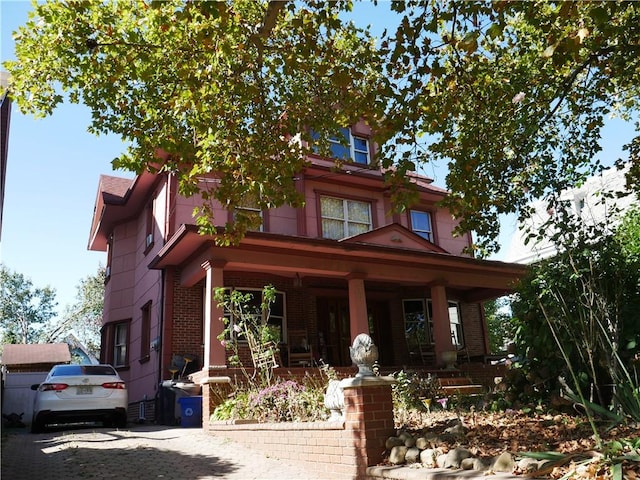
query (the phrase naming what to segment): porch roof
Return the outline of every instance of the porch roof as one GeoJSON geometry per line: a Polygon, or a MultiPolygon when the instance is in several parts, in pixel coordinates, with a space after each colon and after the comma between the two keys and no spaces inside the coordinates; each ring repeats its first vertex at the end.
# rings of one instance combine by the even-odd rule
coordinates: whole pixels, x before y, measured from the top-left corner
{"type": "Polygon", "coordinates": [[[443,285],[455,289],[468,301],[478,301],[497,297],[510,292],[515,281],[524,275],[527,266],[491,260],[484,260],[450,254],[400,225],[394,224],[365,234],[340,240],[301,237],[261,232],[248,232],[238,245],[223,247],[215,245],[215,236],[199,234],[197,225],[182,225],[163,247],[149,265],[153,270],[174,267],[180,269],[182,285],[193,286],[205,276],[204,263],[211,262],[215,265],[224,265],[225,270],[261,272],[287,277],[348,279],[355,274],[371,282],[391,283],[403,286],[422,286],[443,285]]]}

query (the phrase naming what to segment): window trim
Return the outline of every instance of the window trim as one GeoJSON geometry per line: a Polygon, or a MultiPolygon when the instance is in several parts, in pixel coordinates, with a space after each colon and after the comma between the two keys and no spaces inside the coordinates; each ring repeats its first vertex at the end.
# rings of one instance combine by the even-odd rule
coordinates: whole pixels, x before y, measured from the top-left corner
{"type": "Polygon", "coordinates": [[[129,360],[131,333],[130,331],[131,325],[131,318],[127,319],[114,321],[104,325],[101,331],[101,350],[100,359],[102,363],[106,363],[111,365],[118,370],[127,370],[129,367],[129,360]],[[116,343],[115,338],[116,332],[119,327],[124,327],[126,334],[125,352],[124,365],[116,365],[115,359],[116,343]]]}
{"type": "Polygon", "coordinates": [[[156,197],[154,196],[147,204],[145,208],[145,229],[144,246],[143,250],[145,255],[153,248],[154,244],[154,229],[155,209],[156,197]]]}

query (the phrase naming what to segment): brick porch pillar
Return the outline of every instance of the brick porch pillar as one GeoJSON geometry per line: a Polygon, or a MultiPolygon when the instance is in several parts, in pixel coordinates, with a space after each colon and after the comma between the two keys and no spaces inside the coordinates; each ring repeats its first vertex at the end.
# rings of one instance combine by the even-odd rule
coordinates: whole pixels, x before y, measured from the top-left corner
{"type": "Polygon", "coordinates": [[[383,377],[369,376],[344,379],[340,383],[344,393],[344,406],[345,432],[353,441],[353,451],[355,459],[357,472],[357,478],[365,478],[367,466],[375,465],[382,462],[386,439],[395,433],[394,424],[393,407],[391,387],[395,380],[390,377],[383,377]]]}
{"type": "Polygon", "coordinates": [[[231,392],[232,389],[230,377],[222,376],[218,377],[205,377],[198,381],[202,387],[202,427],[205,432],[209,432],[210,416],[218,405],[222,404],[231,392]]]}

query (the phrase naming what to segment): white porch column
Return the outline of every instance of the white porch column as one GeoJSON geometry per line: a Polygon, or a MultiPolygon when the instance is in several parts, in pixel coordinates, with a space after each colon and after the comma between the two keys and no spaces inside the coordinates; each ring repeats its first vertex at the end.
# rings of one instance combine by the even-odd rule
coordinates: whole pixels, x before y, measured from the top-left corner
{"type": "Polygon", "coordinates": [[[211,260],[203,263],[202,266],[206,271],[204,307],[204,349],[203,370],[207,371],[211,368],[224,368],[226,365],[226,352],[224,347],[217,338],[224,329],[224,324],[221,320],[224,314],[224,308],[218,307],[218,303],[214,298],[214,293],[215,289],[224,286],[223,272],[223,268],[226,262],[222,261],[211,260]]]}
{"type": "Polygon", "coordinates": [[[350,337],[352,342],[358,334],[363,333],[370,334],[369,330],[367,308],[364,282],[365,274],[351,273],[348,277],[349,305],[350,327],[350,337]]]}
{"type": "Polygon", "coordinates": [[[432,318],[433,324],[433,334],[435,346],[436,361],[438,365],[444,365],[442,358],[442,352],[447,351],[454,350],[451,334],[448,310],[448,302],[446,294],[446,288],[444,284],[431,285],[432,318]]]}

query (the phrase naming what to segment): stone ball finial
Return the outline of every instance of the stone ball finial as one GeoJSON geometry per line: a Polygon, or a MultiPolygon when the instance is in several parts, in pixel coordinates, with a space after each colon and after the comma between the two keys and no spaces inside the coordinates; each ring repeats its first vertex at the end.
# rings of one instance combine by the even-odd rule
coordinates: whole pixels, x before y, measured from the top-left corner
{"type": "Polygon", "coordinates": [[[355,337],[352,345],[349,349],[351,358],[353,363],[358,366],[359,370],[355,377],[372,376],[374,375],[372,367],[378,359],[378,349],[369,335],[364,333],[361,333],[355,337]]]}

